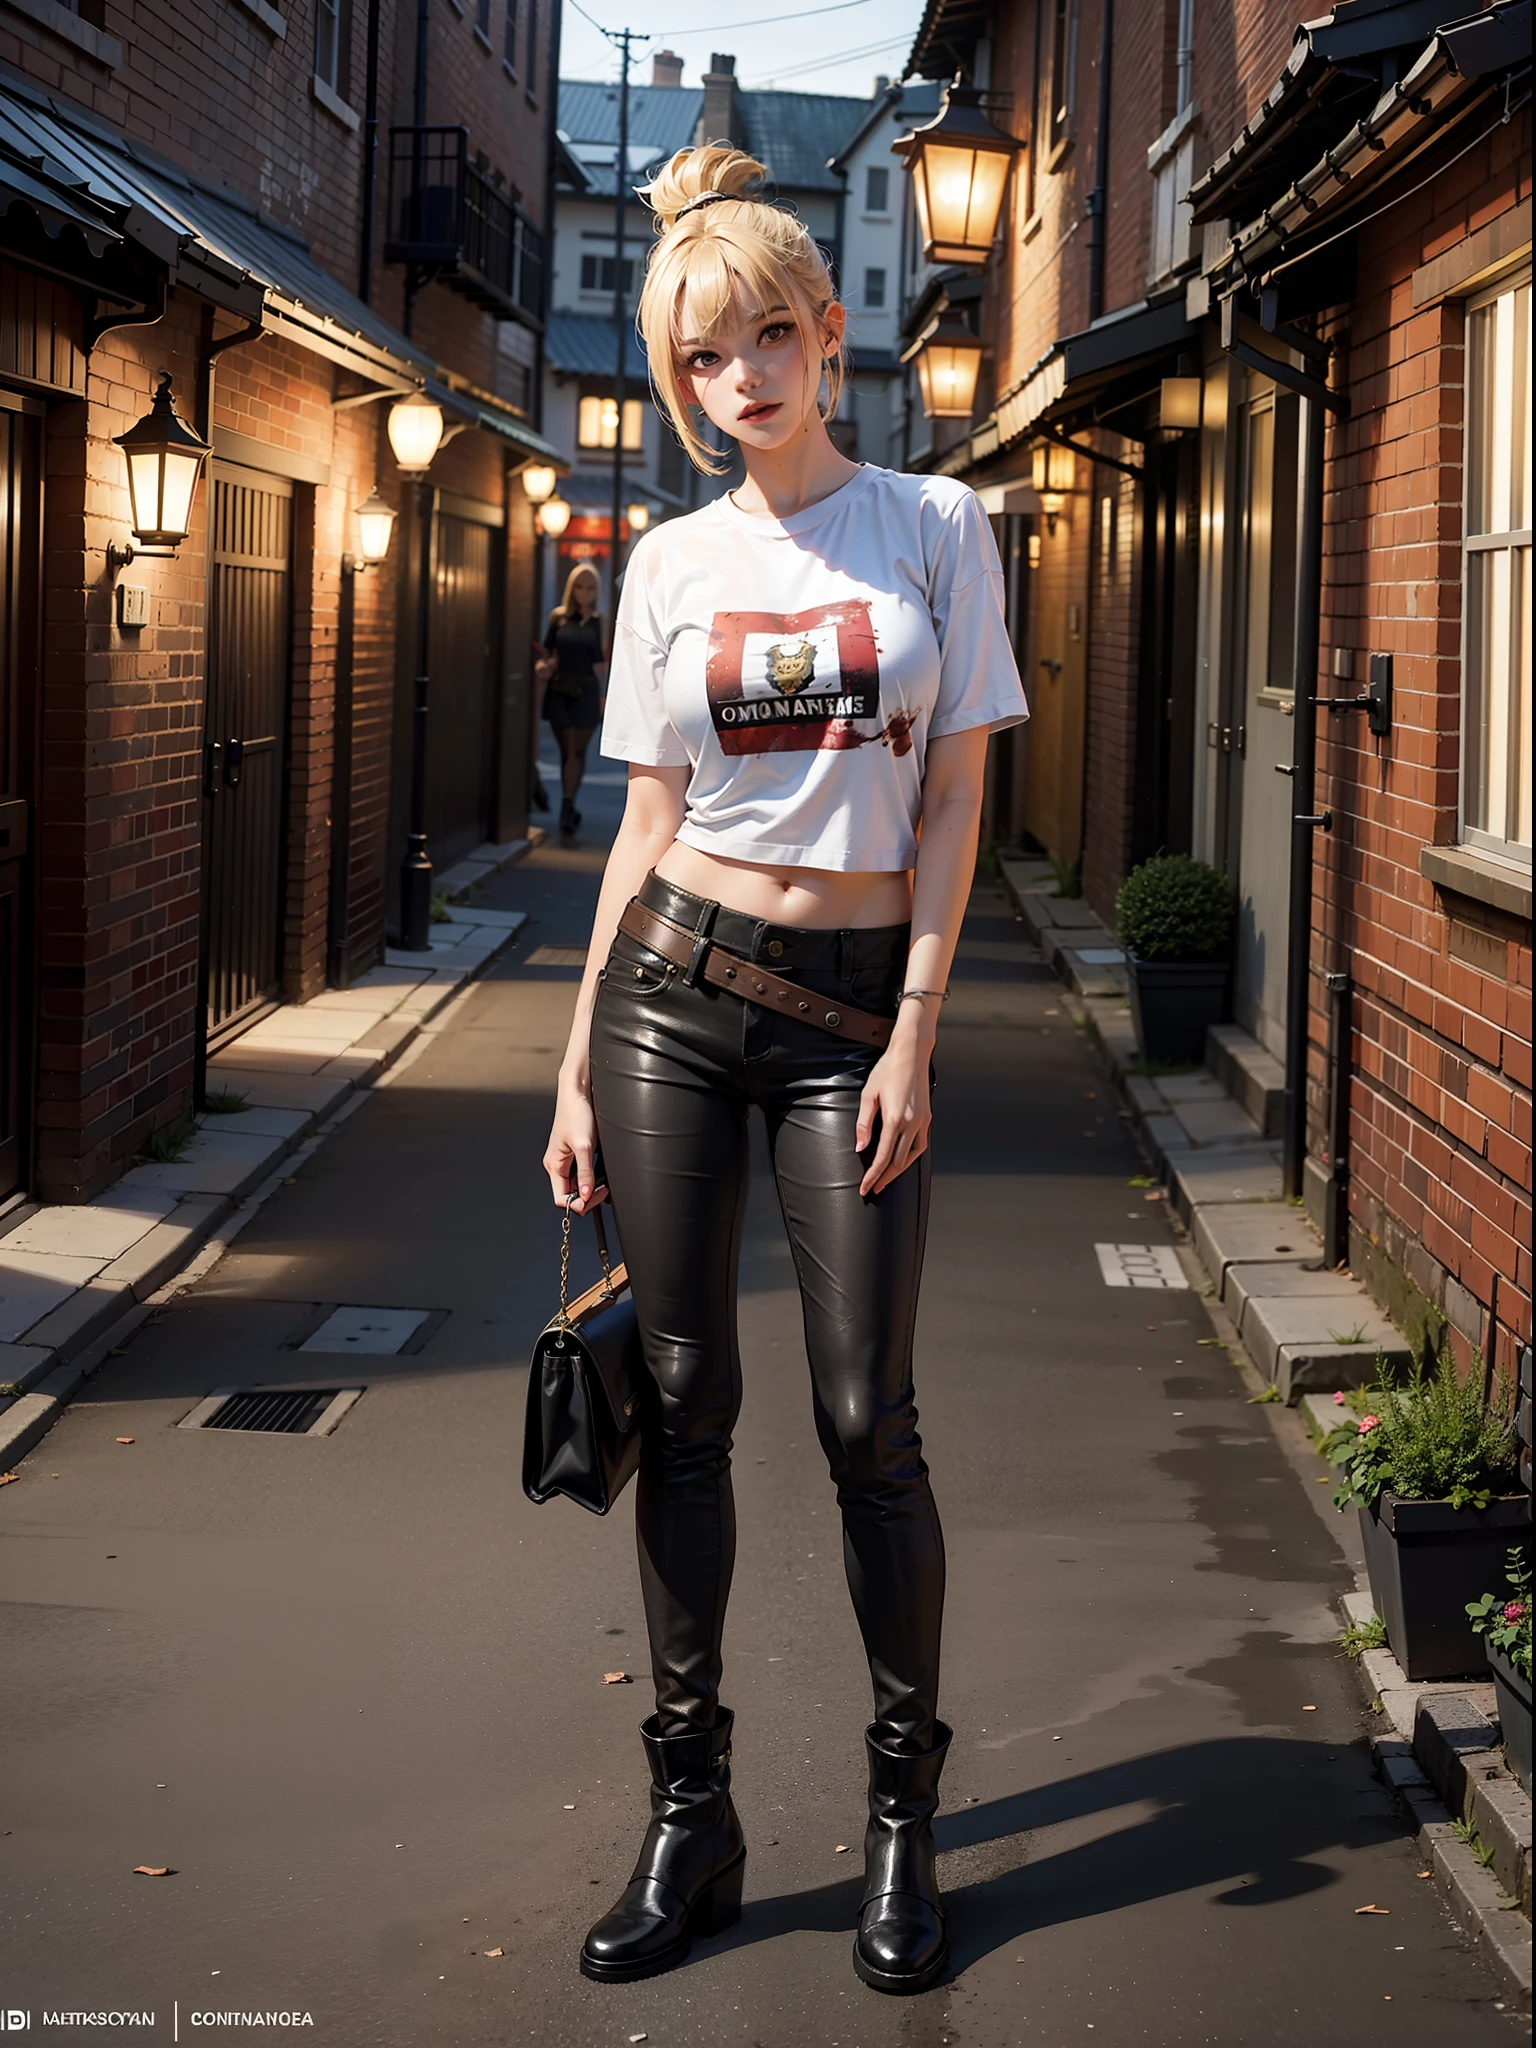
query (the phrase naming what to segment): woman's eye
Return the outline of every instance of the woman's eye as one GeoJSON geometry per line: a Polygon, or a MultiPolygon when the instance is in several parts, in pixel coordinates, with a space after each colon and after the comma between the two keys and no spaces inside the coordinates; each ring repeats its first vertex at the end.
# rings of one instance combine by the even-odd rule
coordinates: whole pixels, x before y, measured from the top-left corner
{"type": "Polygon", "coordinates": [[[714,366],[719,360],[717,354],[712,351],[705,350],[695,352],[687,358],[687,367],[692,371],[703,370],[714,366]]]}
{"type": "Polygon", "coordinates": [[[759,338],[761,344],[774,345],[783,339],[791,330],[788,323],[773,323],[763,330],[759,338]]]}

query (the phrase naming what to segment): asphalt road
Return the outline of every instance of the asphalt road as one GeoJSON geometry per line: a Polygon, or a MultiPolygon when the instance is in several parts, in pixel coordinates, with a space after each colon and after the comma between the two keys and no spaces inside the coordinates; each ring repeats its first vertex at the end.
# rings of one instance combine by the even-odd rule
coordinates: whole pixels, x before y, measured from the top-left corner
{"type": "Polygon", "coordinates": [[[552,1306],[557,1234],[537,1167],[576,972],[527,964],[537,946],[581,945],[619,785],[586,789],[587,840],[535,854],[481,897],[533,912],[517,947],[454,1008],[447,1025],[262,1208],[226,1258],[102,1369],[0,1496],[5,1753],[0,1842],[0,2007],[155,2013],[138,2038],[235,2038],[196,2013],[308,2012],[326,2044],[761,2044],[761,2048],[993,2048],[1013,2043],[1435,2048],[1516,2040],[1518,2021],[1445,1912],[1366,1757],[1366,1717],[1328,1605],[1347,1568],[1312,1481],[1210,1336],[1199,1295],[1106,1289],[1095,1241],[1170,1241],[1100,1070],[998,892],[977,887],[941,1039],[933,1219],[919,1341],[919,1398],[951,1568],[943,1711],[957,1728],[939,1832],[956,1963],[952,1980],[919,2000],[882,1999],[851,1974],[868,1687],[844,1586],[834,1500],[814,1439],[791,1267],[765,1172],[755,1184],[741,1287],[747,1394],[736,1463],[741,1535],[725,1698],[737,1710],[736,1785],[749,1845],[744,1919],[671,1976],[627,1988],[589,1985],[575,1971],[581,1931],[624,1883],[643,1822],[644,1649],[627,1500],[609,1521],[523,1501],[517,1479],[527,1345],[552,1306]],[[174,1426],[212,1386],[265,1381],[368,1389],[329,1439],[180,1431],[174,1426]],[[418,1355],[340,1360],[285,1348],[323,1302],[447,1311],[418,1355]]]}

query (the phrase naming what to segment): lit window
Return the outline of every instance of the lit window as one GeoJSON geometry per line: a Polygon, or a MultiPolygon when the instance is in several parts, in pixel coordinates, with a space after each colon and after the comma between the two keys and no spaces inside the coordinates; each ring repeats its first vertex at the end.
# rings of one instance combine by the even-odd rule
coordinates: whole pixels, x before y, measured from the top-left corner
{"type": "MultiPolygon", "coordinates": [[[[589,395],[580,399],[578,413],[578,446],[587,449],[612,450],[615,446],[618,412],[616,401],[611,397],[589,395]]],[[[643,407],[639,399],[625,399],[623,411],[623,445],[625,453],[641,451],[643,444],[643,407]]]]}
{"type": "Polygon", "coordinates": [[[870,213],[885,214],[889,207],[889,168],[881,166],[869,166],[866,171],[865,210],[870,213]]]}
{"type": "Polygon", "coordinates": [[[866,268],[864,275],[863,303],[866,309],[877,310],[885,307],[887,274],[884,268],[866,268]]]}
{"type": "Polygon", "coordinates": [[[1462,834],[1464,842],[1529,866],[1532,846],[1531,593],[1531,452],[1528,404],[1530,281],[1529,274],[1470,303],[1466,321],[1467,453],[1465,480],[1462,834]]]}
{"type": "Polygon", "coordinates": [[[345,99],[349,85],[349,61],[351,34],[351,0],[317,0],[315,62],[315,75],[319,82],[341,98],[345,99]]]}

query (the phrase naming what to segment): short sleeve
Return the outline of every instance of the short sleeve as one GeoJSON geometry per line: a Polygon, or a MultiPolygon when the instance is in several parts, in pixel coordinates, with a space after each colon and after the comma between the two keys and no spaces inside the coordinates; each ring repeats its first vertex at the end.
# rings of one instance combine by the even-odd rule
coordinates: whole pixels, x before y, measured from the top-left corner
{"type": "Polygon", "coordinates": [[[996,731],[1025,721],[1029,713],[1005,619],[1003,574],[990,524],[975,493],[968,489],[946,512],[930,571],[929,598],[940,649],[940,683],[927,734],[930,739],[982,727],[996,731]]]}
{"type": "Polygon", "coordinates": [[[651,551],[641,545],[632,556],[619,601],[612,644],[601,745],[602,755],[643,765],[673,767],[691,765],[686,745],[667,716],[663,697],[667,655],[665,626],[658,620],[650,578],[651,551]]]}

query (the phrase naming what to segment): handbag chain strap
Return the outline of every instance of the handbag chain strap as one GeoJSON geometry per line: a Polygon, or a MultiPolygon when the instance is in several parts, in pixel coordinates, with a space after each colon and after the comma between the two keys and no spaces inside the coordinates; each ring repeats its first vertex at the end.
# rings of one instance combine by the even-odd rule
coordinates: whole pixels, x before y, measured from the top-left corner
{"type": "MultiPolygon", "coordinates": [[[[569,1328],[569,1277],[571,1225],[570,1197],[562,1210],[562,1235],[560,1265],[558,1326],[563,1330],[569,1328]]],[[[596,1233],[607,1295],[611,1301],[614,1293],[609,1250],[600,1206],[591,1212],[596,1233]]]]}

